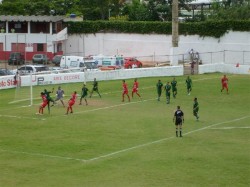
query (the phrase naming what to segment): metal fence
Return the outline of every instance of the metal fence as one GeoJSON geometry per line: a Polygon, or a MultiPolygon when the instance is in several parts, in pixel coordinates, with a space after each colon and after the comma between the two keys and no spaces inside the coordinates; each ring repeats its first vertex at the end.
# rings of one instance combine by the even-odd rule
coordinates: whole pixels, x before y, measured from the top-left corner
{"type": "MultiPolygon", "coordinates": [[[[178,60],[179,64],[191,63],[194,60],[198,62],[200,63],[198,64],[209,64],[220,63],[233,64],[250,65],[250,51],[241,51],[223,50],[225,51],[205,52],[196,54],[196,53],[192,54],[188,53],[178,55],[178,60]]],[[[150,55],[148,56],[137,56],[136,58],[141,61],[145,63],[151,63],[156,65],[157,66],[159,65],[170,64],[171,55],[150,55]]]]}
{"type": "MultiPolygon", "coordinates": [[[[235,64],[246,65],[250,65],[250,51],[241,51],[225,50],[223,51],[207,52],[197,53],[199,54],[194,53],[194,54],[189,53],[181,54],[178,55],[178,61],[179,65],[185,64],[189,64],[193,61],[194,61],[198,64],[214,64],[218,63],[235,64]]],[[[170,55],[159,55],[151,54],[153,55],[143,56],[132,56],[134,57],[138,60],[142,62],[144,67],[149,66],[161,66],[170,65],[170,60],[172,56],[170,55]]],[[[12,69],[16,69],[18,67],[16,66],[9,66],[7,61],[1,59],[0,64],[0,68],[12,69]]],[[[31,63],[26,61],[26,65],[31,63]]],[[[2,51],[1,55],[3,55],[4,51],[2,51]]],[[[124,58],[129,56],[123,56],[124,58]]],[[[54,64],[50,64],[51,67],[54,64]]],[[[76,55],[74,54],[68,54],[71,55],[76,55]]]]}

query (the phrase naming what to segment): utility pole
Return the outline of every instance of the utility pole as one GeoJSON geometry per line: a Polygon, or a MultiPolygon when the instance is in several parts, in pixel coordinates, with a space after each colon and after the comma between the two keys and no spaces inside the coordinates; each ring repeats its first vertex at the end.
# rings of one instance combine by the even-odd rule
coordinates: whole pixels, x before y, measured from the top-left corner
{"type": "Polygon", "coordinates": [[[172,9],[172,47],[178,47],[179,32],[178,31],[179,24],[178,23],[178,0],[173,0],[172,9]]]}
{"type": "Polygon", "coordinates": [[[172,46],[170,54],[171,55],[170,60],[171,65],[178,65],[178,48],[179,34],[178,27],[179,29],[178,16],[179,11],[178,6],[178,0],[173,0],[172,3],[172,46]]]}

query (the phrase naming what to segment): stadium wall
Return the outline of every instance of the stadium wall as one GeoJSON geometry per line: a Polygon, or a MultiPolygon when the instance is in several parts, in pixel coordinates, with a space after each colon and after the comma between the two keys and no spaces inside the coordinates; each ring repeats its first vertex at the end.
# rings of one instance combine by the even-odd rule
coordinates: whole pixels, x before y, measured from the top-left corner
{"type": "MultiPolygon", "coordinates": [[[[172,35],[148,34],[136,34],[114,33],[96,33],[94,34],[69,35],[67,40],[63,44],[64,55],[76,55],[83,56],[103,54],[108,56],[117,55],[122,55],[125,57],[140,57],[139,60],[144,61],[153,61],[161,58],[162,61],[169,61],[170,51],[172,44],[172,35]]],[[[208,64],[222,62],[229,64],[233,64],[237,63],[250,65],[250,32],[240,32],[228,31],[225,35],[219,38],[209,37],[201,37],[197,35],[180,35],[179,38],[178,54],[179,61],[189,57],[188,52],[192,49],[195,51],[199,52],[203,64],[208,64]],[[242,54],[243,50],[247,53],[242,54]]]]}
{"type": "MultiPolygon", "coordinates": [[[[48,74],[43,74],[33,75],[21,76],[21,86],[30,86],[32,81],[32,86],[38,85],[61,84],[66,83],[83,82],[87,82],[91,81],[95,78],[100,81],[111,80],[128,79],[132,78],[153,77],[182,76],[184,73],[183,66],[171,66],[167,67],[162,67],[144,68],[126,69],[106,71],[94,71],[80,72],[70,73],[48,74]]],[[[199,65],[199,74],[219,72],[221,73],[240,74],[246,74],[250,75],[250,65],[243,65],[237,66],[229,64],[220,63],[216,64],[199,65]]],[[[0,89],[15,88],[14,81],[14,76],[2,76],[0,79],[0,89]]]]}

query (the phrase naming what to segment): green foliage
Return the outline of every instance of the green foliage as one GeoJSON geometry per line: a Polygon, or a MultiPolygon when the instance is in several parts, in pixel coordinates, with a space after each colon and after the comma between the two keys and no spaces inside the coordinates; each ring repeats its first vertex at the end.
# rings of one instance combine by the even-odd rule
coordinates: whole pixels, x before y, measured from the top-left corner
{"type": "Polygon", "coordinates": [[[240,5],[236,5],[229,7],[225,7],[220,4],[221,3],[216,2],[212,4],[213,10],[211,11],[211,15],[209,15],[208,19],[211,20],[250,20],[250,6],[244,5],[238,6],[240,5]]]}
{"type": "MultiPolygon", "coordinates": [[[[168,34],[168,35],[172,33],[172,22],[159,22],[137,21],[123,21],[115,20],[111,22],[107,21],[96,21],[72,22],[68,22],[68,30],[69,34],[93,33],[102,32],[110,32],[129,33],[150,34],[154,33],[159,34],[168,34]]],[[[214,37],[218,38],[222,36],[227,32],[231,30],[236,31],[250,31],[250,21],[236,21],[230,20],[232,21],[215,21],[193,22],[189,22],[179,23],[179,34],[184,35],[198,35],[202,37],[208,36],[210,37],[214,37]]]]}
{"type": "MultiPolygon", "coordinates": [[[[180,34],[191,35],[198,35],[203,37],[207,36],[214,37],[218,38],[225,34],[229,29],[230,31],[230,24],[229,26],[227,22],[212,21],[209,21],[205,22],[201,22],[185,23],[181,23],[180,26],[180,34]]],[[[249,23],[250,25],[250,22],[249,23]]]]}
{"type": "MultiPolygon", "coordinates": [[[[140,0],[134,0],[129,3],[125,3],[125,0],[21,0],[3,0],[0,4],[0,11],[2,15],[68,15],[72,13],[83,17],[83,20],[109,20],[110,17],[127,16],[129,21],[172,21],[172,9],[171,11],[172,0],[149,0],[141,2],[140,0]]],[[[210,9],[205,9],[208,13],[206,17],[203,13],[195,15],[192,21],[218,20],[250,20],[250,10],[249,1],[226,1],[222,2],[217,0],[214,0],[210,9]]],[[[190,10],[190,8],[186,5],[193,0],[179,0],[179,6],[180,10],[190,10]]],[[[180,16],[182,11],[180,11],[180,16]]]]}
{"type": "Polygon", "coordinates": [[[109,21],[128,21],[128,16],[117,16],[113,17],[111,17],[110,16],[109,21]]]}
{"type": "Polygon", "coordinates": [[[245,31],[249,32],[250,30],[250,23],[249,25],[250,21],[249,20],[247,21],[242,20],[240,21],[236,21],[238,22],[233,21],[229,21],[233,23],[231,23],[232,29],[234,31],[240,31],[245,32],[243,31],[247,32],[245,31]]]}
{"type": "Polygon", "coordinates": [[[123,8],[121,13],[124,15],[128,15],[130,21],[150,21],[171,20],[171,10],[170,5],[165,2],[166,1],[158,0],[159,1],[150,0],[146,3],[142,3],[138,0],[133,0],[131,4],[125,4],[123,8]]]}
{"type": "Polygon", "coordinates": [[[93,33],[102,32],[112,32],[129,33],[133,33],[148,34],[152,33],[165,34],[171,34],[171,23],[169,22],[150,22],[140,21],[136,22],[118,21],[85,21],[83,22],[68,22],[68,30],[69,34],[93,33]]]}
{"type": "Polygon", "coordinates": [[[0,9],[1,15],[50,15],[50,12],[51,8],[49,3],[44,3],[44,0],[33,0],[27,1],[29,0],[17,1],[9,1],[5,0],[1,5],[0,3],[0,9]]]}

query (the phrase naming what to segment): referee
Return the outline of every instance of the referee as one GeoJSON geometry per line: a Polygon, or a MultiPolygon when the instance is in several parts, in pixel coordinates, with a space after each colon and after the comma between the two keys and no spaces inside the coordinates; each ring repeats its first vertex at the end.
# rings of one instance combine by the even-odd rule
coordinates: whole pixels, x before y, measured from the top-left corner
{"type": "Polygon", "coordinates": [[[178,131],[179,129],[179,134],[181,138],[182,136],[182,123],[184,123],[184,114],[182,110],[181,111],[180,106],[177,106],[177,109],[174,114],[173,121],[175,123],[176,129],[176,137],[178,137],[178,131]]]}

